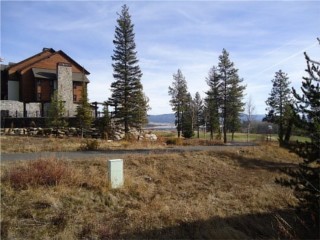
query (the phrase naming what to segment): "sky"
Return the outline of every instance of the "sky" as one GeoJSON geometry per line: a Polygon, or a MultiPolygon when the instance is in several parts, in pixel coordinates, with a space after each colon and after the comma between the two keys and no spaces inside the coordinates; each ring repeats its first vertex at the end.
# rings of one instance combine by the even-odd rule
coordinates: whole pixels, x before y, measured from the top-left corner
{"type": "Polygon", "coordinates": [[[306,51],[310,57],[319,60],[320,56],[320,48],[316,38],[320,36],[320,1],[241,1],[102,1],[17,1],[1,0],[1,58],[5,58],[3,64],[10,62],[18,62],[42,51],[44,47],[63,51],[90,72],[88,89],[89,101],[105,102],[111,95],[110,87],[113,80],[112,57],[114,48],[113,40],[117,17],[123,4],[127,4],[134,28],[137,56],[143,75],[141,79],[145,93],[149,99],[151,109],[147,114],[161,114],[172,113],[168,88],[173,83],[173,75],[180,69],[186,79],[189,92],[194,96],[198,91],[203,99],[208,88],[206,81],[210,68],[218,65],[218,59],[224,47],[229,53],[231,60],[239,71],[239,75],[246,87],[244,101],[251,97],[256,114],[266,114],[265,102],[271,91],[272,85],[271,81],[277,71],[281,70],[287,73],[292,87],[300,89],[306,66],[303,52],[306,51]]]}

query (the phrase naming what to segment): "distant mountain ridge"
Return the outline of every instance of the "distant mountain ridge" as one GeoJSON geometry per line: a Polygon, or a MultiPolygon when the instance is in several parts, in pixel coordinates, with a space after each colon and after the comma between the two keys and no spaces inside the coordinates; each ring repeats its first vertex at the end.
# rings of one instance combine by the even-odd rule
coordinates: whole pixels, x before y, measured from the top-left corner
{"type": "MultiPolygon", "coordinates": [[[[148,115],[149,124],[150,123],[167,123],[174,124],[175,120],[175,116],[174,113],[170,113],[172,114],[168,114],[152,115],[148,115]]],[[[261,114],[255,114],[257,115],[253,115],[254,122],[255,121],[262,121],[262,119],[266,116],[261,114]]],[[[244,121],[246,120],[246,116],[245,114],[241,114],[241,120],[244,121]]]]}
{"type": "Polygon", "coordinates": [[[175,116],[172,112],[172,114],[168,114],[152,115],[148,115],[149,124],[150,123],[174,123],[175,121],[175,116]]]}

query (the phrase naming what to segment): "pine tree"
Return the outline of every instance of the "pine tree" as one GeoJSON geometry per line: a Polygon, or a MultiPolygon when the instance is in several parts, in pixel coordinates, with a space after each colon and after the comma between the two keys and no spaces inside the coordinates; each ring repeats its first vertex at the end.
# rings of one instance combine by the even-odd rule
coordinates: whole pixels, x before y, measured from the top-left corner
{"type": "Polygon", "coordinates": [[[180,69],[178,69],[177,74],[173,74],[173,78],[174,80],[172,84],[172,86],[169,86],[169,90],[168,92],[171,97],[170,103],[175,114],[175,123],[178,135],[178,137],[180,137],[183,130],[182,128],[183,126],[182,122],[183,118],[183,115],[186,110],[188,101],[188,96],[187,83],[180,69]]]}
{"type": "Polygon", "coordinates": [[[194,115],[195,108],[194,103],[193,101],[190,93],[188,93],[186,97],[186,101],[184,110],[182,114],[182,136],[186,138],[192,138],[194,134],[194,123],[195,113],[194,115]]]}
{"type": "Polygon", "coordinates": [[[76,112],[76,117],[78,124],[78,125],[81,129],[81,135],[83,138],[83,130],[90,128],[93,120],[92,113],[92,109],[88,99],[87,91],[87,87],[85,83],[83,83],[82,89],[81,98],[77,107],[76,112]]]}
{"type": "Polygon", "coordinates": [[[141,81],[142,73],[138,63],[135,40],[134,39],[135,35],[133,30],[134,26],[131,21],[131,17],[127,6],[123,5],[121,13],[117,21],[117,25],[115,29],[115,37],[113,41],[115,47],[112,59],[114,63],[112,64],[114,71],[113,76],[115,80],[111,85],[111,89],[112,95],[109,100],[109,105],[114,106],[114,121],[118,124],[123,124],[126,137],[128,137],[129,129],[131,127],[139,127],[141,124],[146,122],[147,116],[148,104],[144,95],[141,81]]]}
{"type": "MultiPolygon", "coordinates": [[[[307,65],[306,71],[309,75],[303,78],[301,90],[300,94],[293,88],[293,95],[296,101],[293,107],[295,114],[295,126],[304,131],[306,136],[310,138],[310,141],[302,142],[298,141],[295,143],[292,142],[286,146],[303,158],[303,162],[299,164],[299,169],[292,168],[284,169],[284,170],[290,177],[289,179],[277,178],[277,182],[283,185],[288,186],[294,189],[294,193],[300,203],[297,208],[297,213],[302,220],[303,226],[306,231],[303,237],[307,239],[320,239],[320,214],[319,216],[320,210],[320,61],[311,60],[308,55],[304,52],[307,65]]],[[[320,39],[318,39],[319,43],[320,45],[320,39]]]]}
{"type": "Polygon", "coordinates": [[[207,97],[205,99],[205,120],[207,124],[207,127],[210,132],[210,137],[212,141],[213,139],[213,134],[215,130],[218,134],[220,136],[219,131],[220,133],[220,107],[222,99],[221,100],[222,89],[222,85],[215,66],[214,66],[210,69],[208,78],[206,80],[208,85],[210,89],[206,93],[207,97]]]}
{"type": "Polygon", "coordinates": [[[228,129],[232,134],[232,142],[234,139],[234,133],[240,129],[241,125],[240,113],[244,111],[245,110],[244,108],[245,104],[242,100],[244,95],[243,91],[247,88],[243,85],[241,85],[244,79],[240,79],[236,73],[230,80],[230,86],[228,95],[229,95],[227,103],[227,109],[231,109],[230,110],[227,117],[227,123],[228,129]]]}
{"type": "Polygon", "coordinates": [[[132,123],[132,126],[136,128],[140,131],[142,130],[142,127],[148,123],[148,120],[146,112],[151,109],[149,106],[149,99],[142,91],[138,91],[133,95],[135,99],[135,101],[133,101],[134,105],[131,106],[132,112],[132,118],[136,120],[132,123]]]}
{"type": "Polygon", "coordinates": [[[279,126],[278,135],[280,147],[289,142],[289,136],[286,137],[286,141],[285,138],[286,132],[291,131],[292,124],[288,124],[292,117],[292,113],[289,106],[292,100],[291,96],[291,92],[289,79],[286,73],[281,70],[275,73],[275,77],[272,81],[273,86],[269,97],[266,102],[268,106],[267,110],[268,112],[265,120],[269,122],[277,124],[279,126]]]}
{"type": "MultiPolygon", "coordinates": [[[[309,58],[309,57],[305,52],[305,57],[307,65],[306,73],[307,71],[309,77],[303,77],[302,88],[301,86],[302,94],[298,94],[294,88],[293,90],[293,94],[298,103],[295,106],[295,110],[298,114],[297,126],[305,130],[312,141],[303,143],[301,142],[294,146],[293,150],[298,153],[298,155],[304,158],[304,162],[299,165],[299,170],[295,172],[294,177],[295,177],[291,184],[294,184],[296,195],[301,202],[300,207],[310,213],[308,220],[310,223],[310,227],[315,226],[313,229],[316,238],[320,237],[319,227],[320,223],[319,221],[320,205],[320,61],[315,61],[309,58]]],[[[318,39],[319,43],[320,45],[320,39],[318,39]]]]}
{"type": "Polygon", "coordinates": [[[197,136],[199,139],[200,135],[200,126],[203,125],[204,121],[204,106],[203,101],[199,93],[200,92],[196,92],[195,96],[193,100],[194,112],[194,124],[197,131],[197,136]]]}
{"type": "Polygon", "coordinates": [[[221,110],[221,114],[223,129],[223,135],[224,143],[228,142],[227,141],[227,131],[229,130],[233,133],[238,128],[239,118],[240,112],[243,111],[243,106],[246,105],[242,102],[243,96],[243,92],[246,87],[240,84],[244,81],[238,77],[238,69],[234,68],[234,63],[229,60],[229,54],[224,48],[222,53],[219,57],[218,70],[218,76],[221,82],[221,110]]]}
{"type": "Polygon", "coordinates": [[[58,91],[54,91],[53,95],[52,95],[49,109],[48,113],[48,117],[46,120],[46,125],[55,129],[56,131],[56,135],[58,135],[58,129],[66,127],[68,124],[65,118],[65,112],[66,112],[65,108],[64,103],[61,97],[58,93],[58,91]]]}
{"type": "Polygon", "coordinates": [[[98,119],[98,124],[97,124],[99,128],[100,132],[102,132],[102,135],[103,139],[109,140],[108,139],[111,134],[111,121],[108,106],[107,102],[106,101],[103,105],[103,115],[102,117],[98,119]]]}

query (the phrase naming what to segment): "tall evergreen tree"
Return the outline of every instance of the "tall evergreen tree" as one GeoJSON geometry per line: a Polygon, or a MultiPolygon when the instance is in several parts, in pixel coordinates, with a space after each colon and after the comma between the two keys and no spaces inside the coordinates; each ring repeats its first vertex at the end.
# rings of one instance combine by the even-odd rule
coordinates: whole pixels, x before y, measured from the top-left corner
{"type": "Polygon", "coordinates": [[[294,88],[293,91],[294,96],[297,100],[297,104],[294,109],[299,113],[300,113],[299,124],[298,126],[306,130],[311,140],[311,143],[300,143],[298,154],[304,158],[304,162],[300,166],[296,176],[296,191],[298,196],[302,203],[302,207],[310,211],[313,216],[311,216],[315,221],[315,226],[317,226],[318,239],[320,236],[319,228],[320,198],[320,61],[311,60],[305,52],[305,55],[307,66],[306,72],[308,73],[309,77],[303,77],[302,87],[301,88],[303,94],[299,95],[294,88]]]}
{"type": "Polygon", "coordinates": [[[230,61],[229,57],[229,53],[224,49],[219,57],[218,70],[218,76],[220,80],[222,85],[221,104],[221,114],[223,129],[223,135],[224,143],[228,142],[227,141],[227,132],[229,129],[232,133],[238,128],[239,116],[240,112],[243,111],[243,106],[246,105],[242,102],[243,94],[244,89],[245,91],[245,86],[240,84],[244,81],[238,77],[238,69],[234,68],[234,63],[230,61]]]}
{"type": "Polygon", "coordinates": [[[84,82],[82,88],[81,98],[77,107],[76,112],[76,118],[78,122],[78,125],[81,129],[81,134],[83,138],[83,130],[86,129],[90,128],[93,120],[92,113],[92,109],[88,99],[87,88],[86,84],[84,82]]]}
{"type": "Polygon", "coordinates": [[[228,129],[232,134],[232,142],[234,139],[234,133],[240,129],[241,125],[240,113],[241,113],[245,110],[244,105],[245,107],[245,103],[243,102],[243,98],[244,94],[243,91],[245,90],[246,86],[241,84],[243,81],[243,79],[240,79],[238,75],[236,73],[230,80],[230,87],[228,93],[227,109],[231,109],[230,110],[227,117],[227,123],[228,129]]]}
{"type": "Polygon", "coordinates": [[[131,21],[131,17],[129,13],[129,8],[124,4],[117,20],[117,25],[115,29],[115,36],[113,42],[115,46],[114,52],[112,59],[114,63],[112,64],[114,71],[113,76],[115,80],[111,85],[111,90],[112,94],[109,100],[109,105],[114,106],[114,121],[119,124],[123,125],[126,137],[128,137],[129,129],[131,127],[139,127],[147,118],[148,102],[147,102],[143,92],[143,88],[141,81],[142,73],[138,63],[135,40],[134,41],[135,35],[133,30],[134,26],[131,21]]]}
{"type": "Polygon", "coordinates": [[[275,73],[275,77],[272,81],[273,86],[269,97],[266,102],[268,106],[267,110],[268,112],[265,120],[269,122],[277,124],[279,128],[278,133],[279,143],[281,146],[286,143],[289,141],[288,136],[286,137],[287,142],[285,140],[285,136],[287,131],[291,131],[290,129],[293,125],[287,124],[289,119],[292,119],[292,113],[289,106],[292,100],[291,94],[290,83],[289,79],[286,73],[280,70],[275,73]]]}
{"type": "MultiPolygon", "coordinates": [[[[320,220],[319,222],[320,215],[320,60],[316,61],[310,59],[308,55],[304,52],[307,65],[306,71],[308,75],[307,77],[303,77],[302,85],[300,94],[293,88],[293,95],[296,100],[294,107],[296,113],[295,125],[299,128],[304,130],[311,141],[309,142],[298,142],[295,144],[291,143],[290,145],[291,149],[304,159],[297,170],[291,168],[286,171],[292,178],[288,181],[283,181],[281,182],[294,188],[296,196],[300,202],[298,213],[305,213],[301,215],[304,221],[304,227],[308,227],[308,235],[303,237],[310,239],[320,239],[320,220]]],[[[319,43],[320,45],[320,39],[318,39],[319,43]]]]}
{"type": "Polygon", "coordinates": [[[210,137],[212,141],[213,139],[213,134],[215,130],[218,134],[219,137],[220,135],[220,107],[222,99],[221,100],[222,88],[222,84],[218,75],[217,70],[215,66],[214,66],[209,70],[209,75],[206,80],[209,87],[209,89],[206,93],[205,104],[205,119],[207,126],[207,127],[210,132],[210,137]]]}
{"type": "Polygon", "coordinates": [[[203,101],[199,93],[200,92],[196,92],[195,96],[193,100],[194,112],[194,125],[197,131],[197,136],[199,139],[200,135],[200,127],[204,122],[204,106],[203,101]]]}
{"type": "Polygon", "coordinates": [[[188,100],[188,94],[187,83],[180,69],[178,69],[177,74],[173,74],[173,81],[172,86],[169,86],[169,90],[168,92],[171,97],[170,103],[175,114],[175,123],[178,135],[179,138],[181,135],[183,124],[182,125],[183,115],[186,111],[188,100]]]}
{"type": "Polygon", "coordinates": [[[182,133],[183,137],[188,138],[189,138],[193,137],[194,133],[195,114],[195,108],[193,100],[190,93],[188,93],[186,98],[185,109],[182,114],[182,133]]]}

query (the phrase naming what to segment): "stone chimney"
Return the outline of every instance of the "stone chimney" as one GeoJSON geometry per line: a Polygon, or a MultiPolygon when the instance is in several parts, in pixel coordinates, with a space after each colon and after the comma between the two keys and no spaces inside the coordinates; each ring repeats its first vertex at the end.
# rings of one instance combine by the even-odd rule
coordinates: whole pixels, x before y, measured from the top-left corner
{"type": "Polygon", "coordinates": [[[73,93],[72,71],[72,67],[71,64],[67,63],[58,63],[57,66],[57,86],[58,94],[65,103],[66,115],[67,116],[71,116],[74,114],[73,93]]]}

